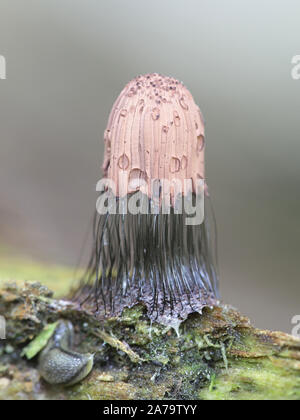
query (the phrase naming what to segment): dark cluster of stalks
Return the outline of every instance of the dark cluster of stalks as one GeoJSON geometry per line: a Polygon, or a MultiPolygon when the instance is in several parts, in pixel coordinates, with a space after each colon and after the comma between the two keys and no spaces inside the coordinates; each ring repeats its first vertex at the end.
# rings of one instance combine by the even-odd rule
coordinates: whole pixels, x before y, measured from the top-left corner
{"type": "Polygon", "coordinates": [[[147,306],[149,315],[154,319],[164,314],[177,317],[186,312],[200,311],[205,306],[212,306],[218,297],[218,281],[215,266],[215,259],[212,244],[212,237],[206,210],[205,219],[202,224],[190,225],[185,222],[190,215],[186,213],[183,206],[180,214],[171,206],[168,214],[164,214],[162,207],[153,214],[153,201],[146,196],[147,214],[132,214],[124,209],[124,200],[116,198],[117,210],[116,214],[112,214],[108,211],[103,214],[95,213],[93,225],[93,248],[87,269],[78,286],[73,293],[73,299],[84,306],[92,307],[100,317],[108,314],[113,315],[119,314],[125,306],[131,306],[141,301],[147,306]]]}

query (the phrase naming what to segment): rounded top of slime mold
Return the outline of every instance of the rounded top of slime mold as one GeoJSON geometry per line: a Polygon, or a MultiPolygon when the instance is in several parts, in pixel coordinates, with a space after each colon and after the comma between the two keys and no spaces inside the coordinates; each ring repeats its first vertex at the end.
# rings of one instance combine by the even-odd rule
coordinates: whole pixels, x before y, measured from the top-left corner
{"type": "Polygon", "coordinates": [[[176,179],[183,183],[184,180],[190,180],[194,191],[197,179],[204,179],[204,124],[201,112],[188,89],[179,81],[171,77],[167,77],[156,73],[138,76],[126,85],[113,105],[104,135],[105,145],[105,153],[103,166],[104,176],[113,181],[116,186],[116,194],[121,195],[144,189],[150,195],[149,189],[152,181],[158,179],[172,182],[176,179]]]}

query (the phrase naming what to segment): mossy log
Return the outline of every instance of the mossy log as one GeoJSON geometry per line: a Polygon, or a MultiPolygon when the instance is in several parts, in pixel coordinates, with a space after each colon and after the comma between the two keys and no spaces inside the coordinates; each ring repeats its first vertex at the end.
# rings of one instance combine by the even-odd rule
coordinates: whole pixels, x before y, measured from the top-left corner
{"type": "Polygon", "coordinates": [[[0,314],[6,318],[6,340],[0,340],[0,399],[71,399],[114,400],[125,399],[234,400],[300,400],[300,340],[283,333],[258,330],[251,326],[250,321],[229,305],[221,304],[213,309],[206,309],[202,315],[192,314],[180,327],[178,335],[174,330],[149,321],[143,306],[139,305],[125,310],[120,318],[112,318],[100,323],[90,314],[70,303],[57,299],[47,287],[37,283],[0,285],[0,314]],[[38,336],[41,348],[47,343],[47,329],[51,331],[51,325],[61,319],[72,321],[76,334],[76,351],[95,353],[93,370],[87,378],[72,387],[52,387],[41,379],[34,350],[31,356],[23,349],[38,336]]]}

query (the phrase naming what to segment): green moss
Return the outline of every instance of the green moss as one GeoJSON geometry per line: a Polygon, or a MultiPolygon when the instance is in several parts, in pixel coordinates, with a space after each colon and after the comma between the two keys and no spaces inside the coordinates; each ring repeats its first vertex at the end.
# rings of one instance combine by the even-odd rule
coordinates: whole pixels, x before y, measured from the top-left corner
{"type": "Polygon", "coordinates": [[[21,353],[21,356],[26,356],[28,360],[29,360],[36,356],[47,344],[49,339],[50,339],[54,332],[57,326],[58,322],[56,322],[51,324],[47,324],[39,335],[24,348],[21,353]]]}
{"type": "Polygon", "coordinates": [[[265,359],[258,362],[252,362],[236,361],[233,367],[230,368],[227,373],[223,372],[214,379],[213,385],[208,389],[202,389],[198,395],[200,399],[215,400],[300,400],[300,374],[295,376],[283,369],[277,368],[269,359],[265,359]]]}

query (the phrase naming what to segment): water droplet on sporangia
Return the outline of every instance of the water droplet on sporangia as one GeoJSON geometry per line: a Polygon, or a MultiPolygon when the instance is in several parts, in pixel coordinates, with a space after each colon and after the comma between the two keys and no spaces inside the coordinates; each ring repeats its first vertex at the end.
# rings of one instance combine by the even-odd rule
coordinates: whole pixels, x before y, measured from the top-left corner
{"type": "Polygon", "coordinates": [[[180,126],[180,117],[177,111],[174,111],[173,116],[174,114],[174,120],[175,126],[178,126],[176,127],[180,126]]]}
{"type": "Polygon", "coordinates": [[[170,172],[172,173],[179,172],[180,168],[180,160],[178,158],[174,157],[172,157],[170,161],[170,172]]]}
{"type": "Polygon", "coordinates": [[[184,110],[188,110],[189,108],[186,102],[185,103],[185,98],[183,95],[179,100],[179,102],[181,106],[184,110]]]}
{"type": "Polygon", "coordinates": [[[159,107],[158,109],[157,107],[153,109],[152,112],[152,119],[154,120],[158,120],[160,117],[160,112],[159,107]]]}
{"type": "Polygon", "coordinates": [[[129,164],[129,159],[127,155],[126,154],[122,154],[124,155],[121,155],[118,161],[118,165],[120,169],[125,170],[128,168],[129,164]]]}
{"type": "Polygon", "coordinates": [[[188,160],[186,156],[183,156],[181,160],[181,169],[183,169],[183,170],[187,168],[187,164],[188,160]]]}
{"type": "Polygon", "coordinates": [[[169,127],[167,126],[163,126],[162,129],[162,134],[161,141],[163,144],[167,143],[167,137],[169,129],[169,127]]]}
{"type": "Polygon", "coordinates": [[[203,135],[199,135],[197,138],[197,152],[201,152],[203,150],[205,142],[204,136],[203,135]]]}
{"type": "Polygon", "coordinates": [[[144,105],[145,103],[144,99],[141,99],[139,102],[139,108],[140,106],[139,110],[141,114],[142,113],[144,109],[144,105]]]}

